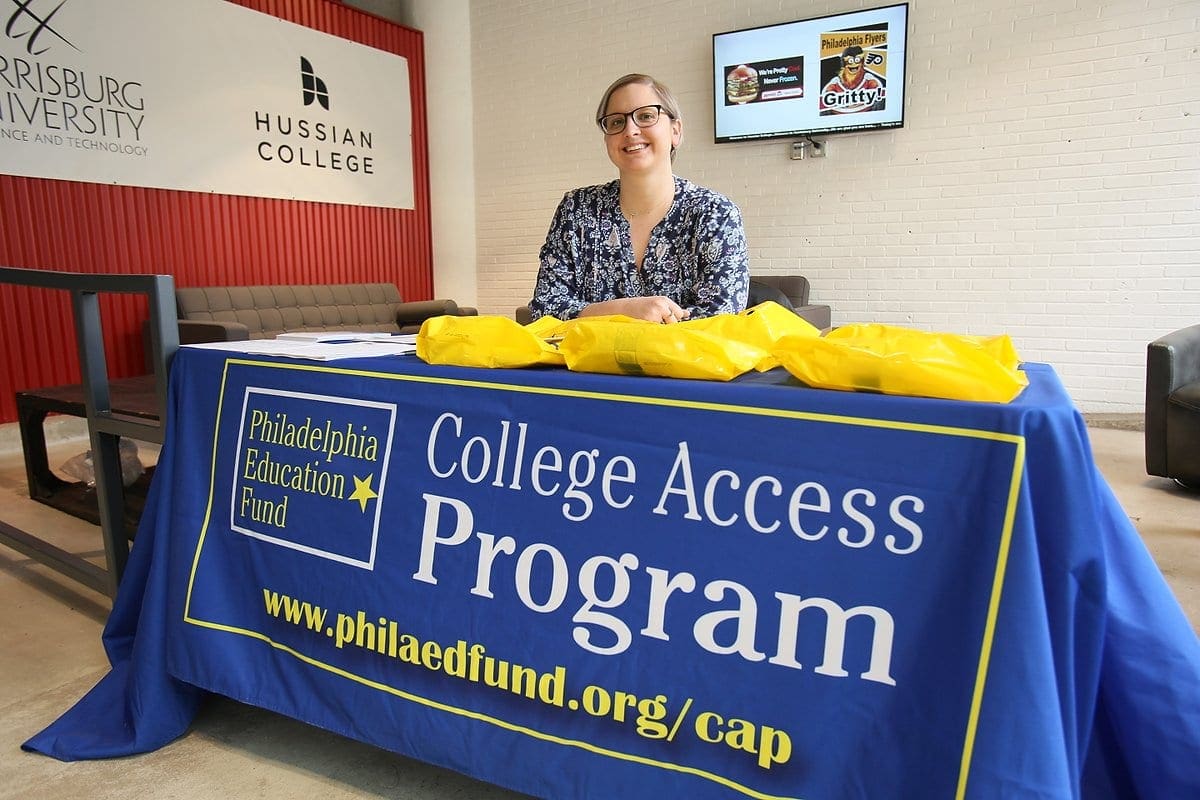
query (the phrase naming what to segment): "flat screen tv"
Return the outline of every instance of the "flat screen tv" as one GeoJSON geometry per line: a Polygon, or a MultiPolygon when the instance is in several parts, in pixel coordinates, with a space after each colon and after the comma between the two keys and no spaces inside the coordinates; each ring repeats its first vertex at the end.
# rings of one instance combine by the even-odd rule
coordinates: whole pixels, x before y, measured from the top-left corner
{"type": "Polygon", "coordinates": [[[717,143],[789,137],[803,138],[829,134],[895,128],[903,126],[908,4],[896,5],[715,34],[713,38],[713,76],[715,139],[717,143]]]}

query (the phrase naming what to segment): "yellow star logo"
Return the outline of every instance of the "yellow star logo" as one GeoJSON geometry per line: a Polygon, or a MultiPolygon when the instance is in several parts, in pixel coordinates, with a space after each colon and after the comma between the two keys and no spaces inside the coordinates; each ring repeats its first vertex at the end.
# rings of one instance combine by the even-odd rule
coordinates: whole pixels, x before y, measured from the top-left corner
{"type": "Polygon", "coordinates": [[[355,483],[355,489],[348,499],[353,500],[357,500],[360,504],[361,509],[364,513],[369,500],[378,497],[378,494],[372,490],[371,485],[373,478],[373,474],[369,474],[364,481],[356,476],[352,476],[355,483]]]}

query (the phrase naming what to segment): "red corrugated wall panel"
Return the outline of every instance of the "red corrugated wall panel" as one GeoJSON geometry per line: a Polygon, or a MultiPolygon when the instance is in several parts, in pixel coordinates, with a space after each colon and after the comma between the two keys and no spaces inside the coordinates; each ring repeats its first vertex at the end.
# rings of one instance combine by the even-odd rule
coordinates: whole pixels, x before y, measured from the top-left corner
{"type": "MultiPolygon", "coordinates": [[[[0,175],[0,265],[87,273],[172,274],[178,286],[293,283],[395,282],[406,300],[432,297],[432,256],[422,34],[330,0],[228,0],[242,6],[407,58],[413,107],[414,210],[388,209],[45,180],[0,175]]],[[[0,285],[0,347],[4,367],[0,377],[0,422],[15,421],[14,391],[78,381],[79,372],[70,305],[66,293],[0,285]]],[[[109,295],[101,299],[110,376],[119,377],[143,372],[141,325],[147,314],[144,300],[109,295]]]]}

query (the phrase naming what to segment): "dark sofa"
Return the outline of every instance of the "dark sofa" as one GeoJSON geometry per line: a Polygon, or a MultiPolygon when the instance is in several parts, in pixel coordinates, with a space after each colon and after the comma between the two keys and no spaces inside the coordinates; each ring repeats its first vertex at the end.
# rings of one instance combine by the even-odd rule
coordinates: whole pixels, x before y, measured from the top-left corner
{"type": "Polygon", "coordinates": [[[1148,345],[1147,356],[1145,417],[1145,453],[1146,469],[1149,474],[1173,479],[1188,488],[1200,490],[1200,325],[1194,325],[1165,335],[1148,345]]]}

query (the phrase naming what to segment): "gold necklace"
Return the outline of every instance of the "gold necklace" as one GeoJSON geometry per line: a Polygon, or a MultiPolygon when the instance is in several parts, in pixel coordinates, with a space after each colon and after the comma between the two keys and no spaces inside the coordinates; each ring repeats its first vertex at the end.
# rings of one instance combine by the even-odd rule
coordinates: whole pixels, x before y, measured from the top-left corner
{"type": "Polygon", "coordinates": [[[664,206],[668,206],[673,201],[674,193],[674,187],[672,187],[672,191],[669,196],[665,196],[645,210],[641,211],[636,211],[629,209],[623,201],[620,204],[621,211],[628,217],[633,218],[644,216],[660,211],[664,206]]]}

